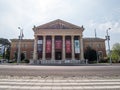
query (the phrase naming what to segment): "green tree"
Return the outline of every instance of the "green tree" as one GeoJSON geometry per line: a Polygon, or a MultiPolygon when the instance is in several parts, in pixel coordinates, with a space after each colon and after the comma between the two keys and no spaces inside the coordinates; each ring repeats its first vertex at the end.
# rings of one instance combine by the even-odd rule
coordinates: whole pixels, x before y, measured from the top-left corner
{"type": "Polygon", "coordinates": [[[88,62],[91,62],[96,61],[97,57],[97,55],[96,50],[92,49],[91,47],[87,47],[87,48],[84,53],[85,60],[86,59],[88,59],[88,62]]]}
{"type": "MultiPolygon", "coordinates": [[[[21,53],[21,60],[22,62],[25,58],[25,54],[23,53],[21,53]]],[[[16,61],[17,61],[17,57],[18,55],[17,54],[19,53],[15,52],[15,58],[14,56],[15,60],[16,61]]]]}
{"type": "Polygon", "coordinates": [[[0,44],[5,45],[10,45],[10,44],[9,40],[4,38],[0,38],[0,44]]]}
{"type": "Polygon", "coordinates": [[[1,43],[3,47],[4,45],[4,49],[2,57],[5,59],[8,59],[9,61],[10,53],[10,44],[9,40],[4,38],[0,38],[0,45],[1,43]]]}
{"type": "Polygon", "coordinates": [[[118,62],[120,59],[120,43],[115,43],[112,48],[112,51],[111,55],[113,62],[118,62]]]}
{"type": "Polygon", "coordinates": [[[9,60],[10,58],[10,47],[8,47],[6,51],[5,57],[7,57],[5,58],[9,60]]]}
{"type": "Polygon", "coordinates": [[[23,53],[21,53],[21,61],[25,59],[25,54],[23,53]]]}

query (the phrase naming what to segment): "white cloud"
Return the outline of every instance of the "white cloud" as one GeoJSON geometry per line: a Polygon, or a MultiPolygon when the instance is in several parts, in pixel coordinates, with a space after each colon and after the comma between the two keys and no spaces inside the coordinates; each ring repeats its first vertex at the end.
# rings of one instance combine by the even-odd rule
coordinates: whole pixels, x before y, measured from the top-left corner
{"type": "Polygon", "coordinates": [[[108,29],[109,28],[111,28],[112,32],[115,33],[120,33],[120,23],[116,21],[117,22],[113,21],[101,22],[102,23],[98,22],[94,22],[92,19],[89,23],[88,27],[91,28],[95,28],[101,31],[104,31],[108,29]]]}

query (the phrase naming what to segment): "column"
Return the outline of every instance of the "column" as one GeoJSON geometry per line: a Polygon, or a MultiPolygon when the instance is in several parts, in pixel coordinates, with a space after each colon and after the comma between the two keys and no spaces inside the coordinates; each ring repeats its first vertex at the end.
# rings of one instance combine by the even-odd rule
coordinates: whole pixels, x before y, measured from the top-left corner
{"type": "Polygon", "coordinates": [[[46,52],[45,54],[46,42],[46,36],[43,36],[43,51],[42,56],[42,60],[45,60],[45,56],[46,52]]]}
{"type": "Polygon", "coordinates": [[[81,45],[80,50],[80,56],[81,58],[79,59],[84,60],[84,56],[83,43],[83,39],[81,34],[80,39],[80,47],[81,45]]]}
{"type": "Polygon", "coordinates": [[[33,56],[33,60],[37,60],[37,43],[38,39],[36,35],[34,41],[34,49],[33,56]]]}
{"type": "Polygon", "coordinates": [[[62,60],[65,60],[65,36],[63,36],[62,39],[63,42],[62,47],[62,60]]]}
{"type": "Polygon", "coordinates": [[[55,60],[55,44],[54,41],[55,43],[54,39],[55,41],[55,36],[52,36],[52,60],[55,60]]]}
{"type": "Polygon", "coordinates": [[[71,36],[71,40],[72,50],[72,60],[75,60],[75,56],[74,49],[74,36],[71,36]]]}

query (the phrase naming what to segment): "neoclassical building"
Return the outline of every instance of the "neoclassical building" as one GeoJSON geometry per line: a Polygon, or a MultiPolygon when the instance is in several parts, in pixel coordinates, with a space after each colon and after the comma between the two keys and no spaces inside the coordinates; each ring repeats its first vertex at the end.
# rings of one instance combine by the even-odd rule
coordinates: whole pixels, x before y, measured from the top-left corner
{"type": "MultiPolygon", "coordinates": [[[[49,64],[54,63],[79,63],[83,61],[84,59],[84,51],[87,46],[94,45],[93,47],[94,49],[97,45],[97,50],[101,52],[102,52],[102,57],[106,56],[105,45],[105,39],[97,38],[83,38],[83,34],[84,28],[83,26],[78,26],[67,22],[59,19],[56,20],[42,25],[36,27],[36,26],[33,27],[34,35],[34,40],[27,39],[23,39],[21,42],[21,49],[25,54],[26,58],[31,59],[30,62],[33,63],[39,64],[42,63],[42,64],[49,63],[49,64]],[[92,43],[91,41],[92,39],[92,43]],[[98,46],[99,44],[99,48],[98,46]],[[28,54],[29,52],[29,56],[28,54]]],[[[11,42],[11,59],[15,57],[12,54],[13,53],[15,53],[15,46],[17,49],[18,40],[16,39],[11,39],[12,43],[11,42]]]]}

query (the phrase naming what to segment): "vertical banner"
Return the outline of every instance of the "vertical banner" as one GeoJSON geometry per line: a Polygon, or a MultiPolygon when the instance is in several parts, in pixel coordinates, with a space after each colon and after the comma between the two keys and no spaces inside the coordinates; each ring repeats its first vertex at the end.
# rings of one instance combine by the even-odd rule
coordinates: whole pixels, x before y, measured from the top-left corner
{"type": "Polygon", "coordinates": [[[42,44],[38,44],[38,51],[39,53],[42,52],[42,44]]]}
{"type": "Polygon", "coordinates": [[[38,44],[42,44],[42,40],[38,40],[38,44]]]}
{"type": "Polygon", "coordinates": [[[42,43],[43,45],[42,40],[38,40],[37,45],[38,43],[38,48],[37,49],[39,53],[42,52],[43,46],[42,47],[42,43]]]}
{"type": "Polygon", "coordinates": [[[71,53],[71,41],[70,40],[66,40],[66,46],[65,44],[66,48],[66,53],[71,53]]]}
{"type": "Polygon", "coordinates": [[[46,53],[51,53],[52,49],[52,45],[51,40],[46,40],[46,53]]]}
{"type": "Polygon", "coordinates": [[[75,40],[74,42],[76,43],[74,43],[75,47],[75,52],[76,54],[80,53],[80,45],[79,40],[75,40]]]}
{"type": "Polygon", "coordinates": [[[55,49],[62,49],[62,40],[55,40],[55,49]]]}

